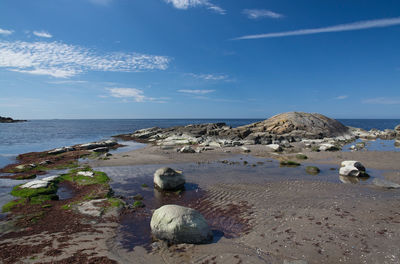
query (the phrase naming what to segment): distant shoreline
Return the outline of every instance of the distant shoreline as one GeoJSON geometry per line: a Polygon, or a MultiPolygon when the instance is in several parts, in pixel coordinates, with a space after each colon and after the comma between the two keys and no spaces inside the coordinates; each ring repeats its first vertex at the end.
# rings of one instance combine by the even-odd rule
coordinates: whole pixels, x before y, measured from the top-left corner
{"type": "Polygon", "coordinates": [[[0,116],[0,123],[12,123],[23,122],[27,122],[27,120],[15,120],[10,117],[4,117],[0,116]]]}

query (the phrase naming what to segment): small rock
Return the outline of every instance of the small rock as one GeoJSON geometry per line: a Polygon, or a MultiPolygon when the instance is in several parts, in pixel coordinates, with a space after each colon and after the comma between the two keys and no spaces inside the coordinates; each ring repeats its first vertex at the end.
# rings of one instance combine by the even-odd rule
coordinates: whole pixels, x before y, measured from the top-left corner
{"type": "Polygon", "coordinates": [[[246,147],[242,146],[241,149],[243,152],[247,153],[251,152],[250,149],[249,149],[246,147]]]}
{"type": "Polygon", "coordinates": [[[159,188],[163,190],[173,190],[182,189],[184,186],[185,182],[185,178],[183,174],[179,172],[172,169],[172,168],[165,167],[157,170],[154,174],[154,184],[159,188]]]}
{"type": "Polygon", "coordinates": [[[270,145],[266,145],[266,146],[274,151],[278,152],[282,151],[282,147],[278,144],[268,144],[270,145]]]}
{"type": "Polygon", "coordinates": [[[359,177],[368,176],[365,172],[365,168],[360,162],[356,161],[343,161],[341,164],[341,169],[340,167],[339,173],[340,175],[345,176],[359,177]]]}
{"type": "Polygon", "coordinates": [[[344,161],[341,163],[341,167],[351,166],[355,167],[359,170],[362,171],[366,171],[366,169],[362,163],[357,161],[344,161]]]}
{"type": "Polygon", "coordinates": [[[41,162],[38,164],[43,166],[46,165],[53,163],[49,160],[46,160],[41,162]]]}
{"type": "Polygon", "coordinates": [[[107,147],[100,147],[93,149],[90,151],[95,152],[108,152],[109,150],[109,148],[107,147]]]}
{"type": "Polygon", "coordinates": [[[156,238],[174,243],[183,243],[196,244],[209,242],[213,236],[212,232],[203,216],[197,211],[193,209],[176,205],[166,205],[154,211],[152,216],[150,225],[151,227],[152,233],[156,238]]]}
{"type": "Polygon", "coordinates": [[[319,150],[322,151],[337,151],[340,149],[334,145],[329,143],[324,143],[326,144],[322,144],[319,146],[319,150]]]}
{"type": "Polygon", "coordinates": [[[101,216],[102,213],[104,209],[102,207],[98,206],[96,206],[96,203],[101,203],[106,201],[106,199],[99,199],[95,200],[91,200],[86,202],[79,203],[76,207],[79,213],[91,216],[97,217],[101,216]]]}
{"type": "Polygon", "coordinates": [[[181,153],[195,153],[195,150],[190,146],[186,146],[182,147],[179,151],[181,153]]]}
{"type": "Polygon", "coordinates": [[[320,171],[321,170],[317,167],[313,166],[307,166],[306,168],[306,172],[309,174],[313,175],[317,175],[320,171]]]}
{"type": "Polygon", "coordinates": [[[76,173],[78,174],[76,175],[88,177],[93,177],[94,175],[94,173],[90,171],[80,171],[76,173]]]}

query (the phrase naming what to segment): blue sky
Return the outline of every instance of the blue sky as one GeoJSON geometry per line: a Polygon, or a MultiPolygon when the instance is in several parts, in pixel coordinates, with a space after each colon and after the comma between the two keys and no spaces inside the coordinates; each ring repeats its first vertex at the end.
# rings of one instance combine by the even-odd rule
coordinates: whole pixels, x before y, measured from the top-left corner
{"type": "Polygon", "coordinates": [[[26,119],[67,118],[265,118],[278,113],[290,111],[318,112],[336,118],[400,118],[400,1],[344,0],[147,0],[2,0],[0,4],[0,115],[26,119]]]}

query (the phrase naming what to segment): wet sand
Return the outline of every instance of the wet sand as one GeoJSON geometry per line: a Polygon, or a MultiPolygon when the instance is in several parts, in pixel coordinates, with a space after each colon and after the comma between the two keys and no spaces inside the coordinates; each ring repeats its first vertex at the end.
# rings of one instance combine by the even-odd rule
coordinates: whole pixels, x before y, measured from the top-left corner
{"type": "MultiPolygon", "coordinates": [[[[313,152],[301,151],[310,158],[300,162],[304,165],[296,168],[280,168],[277,159],[295,159],[296,149],[291,153],[279,154],[266,150],[264,146],[249,146],[251,153],[247,156],[234,156],[242,153],[241,148],[224,148],[197,154],[187,154],[177,153],[173,150],[161,150],[153,145],[142,149],[115,155],[110,160],[90,162],[95,166],[108,173],[115,182],[114,190],[128,196],[138,191],[130,179],[136,178],[136,185],[145,180],[150,181],[154,170],[164,164],[184,171],[188,181],[199,186],[204,193],[199,203],[193,206],[205,215],[206,219],[213,225],[214,218],[220,211],[229,215],[229,208],[233,205],[241,209],[234,214],[237,220],[220,219],[219,226],[231,227],[243,223],[249,225],[230,236],[222,236],[209,245],[181,245],[170,247],[161,246],[149,252],[142,246],[130,247],[128,243],[123,243],[122,232],[110,243],[112,251],[123,262],[128,263],[134,259],[137,263],[282,263],[286,260],[305,260],[310,263],[400,263],[400,251],[398,247],[400,243],[400,190],[387,190],[372,186],[368,180],[359,184],[344,184],[339,180],[338,169],[342,160],[358,160],[364,163],[372,177],[383,177],[396,182],[400,182],[400,152],[313,152]],[[304,171],[305,165],[318,165],[322,172],[317,175],[307,175],[304,171]],[[215,162],[225,160],[236,162],[230,165],[225,163],[215,162]]],[[[135,225],[128,222],[128,232],[134,233],[135,225]]]]}
{"type": "Polygon", "coordinates": [[[107,160],[86,161],[97,170],[103,170],[112,179],[111,186],[117,195],[121,195],[129,203],[134,195],[141,194],[146,208],[124,211],[119,222],[93,222],[93,230],[73,234],[61,242],[57,233],[9,239],[1,243],[28,245],[45,241],[49,243],[45,251],[36,253],[34,259],[27,257],[24,262],[30,263],[59,261],[79,253],[81,259],[92,257],[106,257],[121,263],[281,263],[293,260],[304,260],[310,263],[400,263],[400,190],[387,190],[372,186],[369,179],[355,184],[344,184],[339,180],[338,169],[342,160],[360,160],[372,177],[383,177],[400,183],[400,152],[309,152],[302,150],[309,158],[298,167],[280,167],[278,160],[285,159],[295,160],[295,154],[301,150],[294,148],[291,153],[276,154],[262,146],[249,146],[250,154],[244,154],[241,148],[227,148],[191,154],[176,153],[175,149],[165,150],[150,145],[144,148],[124,153],[116,153],[107,160]],[[203,213],[217,236],[212,243],[204,245],[177,245],[169,247],[162,243],[152,244],[148,224],[152,210],[165,203],[173,203],[189,205],[203,213]],[[168,195],[155,191],[152,186],[152,175],[156,169],[163,166],[170,166],[184,171],[188,183],[186,192],[168,195]],[[310,175],[305,172],[306,165],[317,165],[322,171],[317,175],[310,175]]]}

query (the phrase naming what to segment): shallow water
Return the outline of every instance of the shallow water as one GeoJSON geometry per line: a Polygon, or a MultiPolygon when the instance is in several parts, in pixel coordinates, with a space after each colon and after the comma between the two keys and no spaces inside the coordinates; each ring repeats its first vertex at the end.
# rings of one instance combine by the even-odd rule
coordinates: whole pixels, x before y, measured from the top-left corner
{"type": "Polygon", "coordinates": [[[380,139],[372,140],[365,140],[357,139],[357,140],[351,143],[344,146],[343,145],[342,151],[347,152],[351,151],[350,147],[355,144],[361,142],[365,142],[365,146],[366,147],[359,151],[392,151],[399,152],[400,148],[395,146],[395,140],[384,140],[380,139]]]}
{"type": "MultiPolygon", "coordinates": [[[[354,183],[366,185],[370,183],[374,177],[382,177],[382,171],[372,170],[367,171],[372,177],[368,178],[361,178],[357,181],[353,178],[339,177],[338,168],[331,165],[317,165],[321,171],[318,175],[307,174],[304,167],[316,164],[305,163],[297,167],[281,167],[278,161],[270,159],[257,158],[250,156],[239,155],[229,159],[208,163],[191,163],[159,165],[147,165],[112,167],[99,167],[94,169],[105,172],[112,179],[111,186],[116,195],[121,195],[128,204],[132,204],[135,200],[133,196],[140,194],[146,207],[135,211],[126,212],[121,219],[120,242],[122,246],[130,250],[139,245],[149,247],[151,242],[150,222],[152,211],[166,204],[178,204],[193,208],[204,207],[199,205],[207,194],[203,191],[208,186],[219,183],[262,184],[278,181],[317,181],[339,183],[354,183]],[[183,171],[187,181],[186,190],[180,193],[161,192],[153,187],[153,174],[159,168],[164,166],[183,171]]],[[[245,229],[245,225],[239,221],[233,223],[231,217],[222,215],[205,215],[206,219],[214,230],[217,239],[223,236],[228,237],[234,237],[245,229]]],[[[232,213],[237,209],[232,208],[232,213]]]]}

